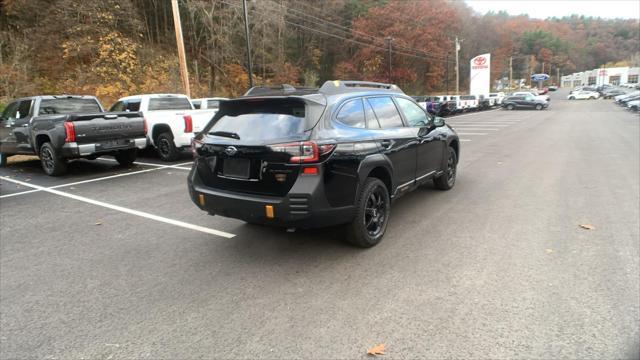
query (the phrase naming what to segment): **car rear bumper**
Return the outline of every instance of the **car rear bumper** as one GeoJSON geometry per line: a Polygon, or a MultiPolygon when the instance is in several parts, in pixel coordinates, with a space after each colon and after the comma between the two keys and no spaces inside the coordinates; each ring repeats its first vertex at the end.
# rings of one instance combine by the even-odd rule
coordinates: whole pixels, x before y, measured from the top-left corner
{"type": "Polygon", "coordinates": [[[206,211],[210,214],[239,219],[251,223],[284,227],[305,228],[316,228],[342,224],[350,222],[354,216],[354,206],[349,206],[336,208],[329,205],[325,197],[322,176],[299,176],[294,185],[287,195],[283,197],[259,195],[217,189],[204,185],[197,173],[197,167],[193,167],[188,177],[188,186],[191,199],[199,208],[206,211]]]}
{"type": "Polygon", "coordinates": [[[63,157],[67,158],[87,156],[110,153],[116,151],[138,148],[136,149],[144,149],[147,145],[147,138],[127,139],[125,143],[119,144],[112,144],[108,142],[100,142],[85,144],[79,144],[75,142],[65,143],[62,148],[61,152],[63,157]]]}

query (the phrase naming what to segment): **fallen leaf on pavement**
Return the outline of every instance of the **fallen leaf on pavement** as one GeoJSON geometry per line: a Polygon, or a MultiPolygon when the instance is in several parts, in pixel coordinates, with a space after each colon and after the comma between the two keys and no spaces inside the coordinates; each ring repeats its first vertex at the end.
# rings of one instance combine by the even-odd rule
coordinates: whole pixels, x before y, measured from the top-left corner
{"type": "Polygon", "coordinates": [[[594,230],[595,228],[596,227],[590,224],[580,224],[579,226],[584,229],[589,230],[594,230]]]}
{"type": "Polygon", "coordinates": [[[379,344],[370,349],[367,350],[367,354],[370,355],[384,355],[385,353],[385,345],[383,344],[379,344]]]}
{"type": "Polygon", "coordinates": [[[547,251],[545,252],[549,253],[549,254],[554,252],[554,250],[549,248],[545,250],[547,251]]]}
{"type": "Polygon", "coordinates": [[[101,221],[97,221],[97,223],[96,221],[94,225],[98,226],[103,224],[102,223],[101,221]]]}

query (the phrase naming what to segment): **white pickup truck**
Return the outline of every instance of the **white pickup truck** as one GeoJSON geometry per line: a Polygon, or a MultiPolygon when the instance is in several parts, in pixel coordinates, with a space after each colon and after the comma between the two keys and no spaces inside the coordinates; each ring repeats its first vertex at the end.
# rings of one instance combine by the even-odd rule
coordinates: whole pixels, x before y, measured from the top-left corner
{"type": "Polygon", "coordinates": [[[121,111],[142,112],[148,127],[149,144],[156,148],[161,159],[165,161],[172,161],[178,158],[180,151],[189,147],[192,139],[196,133],[202,130],[215,114],[218,109],[210,109],[196,110],[188,97],[180,94],[147,94],[125,97],[120,99],[111,107],[110,111],[121,111]]]}

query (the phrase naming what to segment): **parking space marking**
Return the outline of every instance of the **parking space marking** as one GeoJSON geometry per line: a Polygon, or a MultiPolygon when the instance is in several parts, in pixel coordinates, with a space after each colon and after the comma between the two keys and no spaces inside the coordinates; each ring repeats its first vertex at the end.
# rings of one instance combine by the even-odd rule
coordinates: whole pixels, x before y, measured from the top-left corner
{"type": "Polygon", "coordinates": [[[469,142],[473,140],[470,139],[460,139],[461,142],[469,142]]]}
{"type": "MultiPolygon", "coordinates": [[[[175,165],[166,165],[151,163],[143,162],[139,162],[137,161],[132,164],[147,166],[161,167],[165,167],[169,166],[176,169],[187,170],[191,171],[191,168],[183,167],[182,166],[182,165],[186,165],[193,164],[193,162],[183,163],[175,165]]],[[[101,158],[98,160],[103,160],[112,162],[116,162],[117,160],[109,158],[101,158]]]]}
{"type": "MultiPolygon", "coordinates": [[[[50,187],[44,187],[42,188],[53,189],[88,183],[106,180],[120,177],[132,175],[149,172],[161,170],[169,168],[180,168],[181,165],[189,164],[191,163],[181,163],[183,164],[170,165],[166,165],[159,167],[131,172],[113,175],[92,179],[69,183],[62,184],[50,187]]],[[[44,191],[39,189],[33,189],[35,190],[22,191],[22,192],[7,194],[0,196],[0,199],[15,196],[37,192],[44,191]]],[[[6,179],[10,178],[0,177],[6,179]]]]}
{"type": "Polygon", "coordinates": [[[172,225],[188,229],[226,238],[232,238],[236,236],[226,232],[208,228],[176,220],[163,217],[156,215],[111,204],[95,200],[89,198],[52,189],[40,186],[1,176],[0,179],[27,187],[33,188],[37,190],[46,192],[60,196],[95,205],[137,216],[172,225]]]}
{"type": "Polygon", "coordinates": [[[477,136],[487,135],[487,133],[465,133],[459,132],[456,134],[463,136],[470,136],[479,135],[477,136]]]}

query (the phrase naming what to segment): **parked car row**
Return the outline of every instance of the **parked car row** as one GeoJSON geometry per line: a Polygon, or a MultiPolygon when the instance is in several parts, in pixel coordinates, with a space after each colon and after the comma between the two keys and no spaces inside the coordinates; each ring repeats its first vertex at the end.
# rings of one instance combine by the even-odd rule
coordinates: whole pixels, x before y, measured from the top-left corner
{"type": "Polygon", "coordinates": [[[640,109],[640,90],[636,90],[625,94],[619,95],[614,97],[615,102],[619,105],[624,107],[629,110],[638,112],[640,109]]]}
{"type": "Polygon", "coordinates": [[[413,96],[414,100],[431,114],[437,116],[442,116],[442,117],[465,112],[484,110],[488,109],[492,107],[501,105],[505,95],[503,92],[475,95],[444,95],[422,96],[413,96]]]}
{"type": "Polygon", "coordinates": [[[107,113],[96,97],[90,96],[64,95],[56,96],[36,96],[17,99],[9,104],[0,117],[0,166],[5,166],[8,157],[14,155],[39,155],[45,173],[54,176],[65,174],[68,160],[77,158],[94,159],[103,155],[113,155],[120,164],[127,165],[135,161],[138,149],[154,147],[163,161],[174,161],[181,151],[189,148],[194,134],[202,130],[215,114],[220,102],[227,98],[212,98],[196,99],[197,108],[187,96],[179,94],[149,94],[124,97],[115,102],[107,113]]]}

